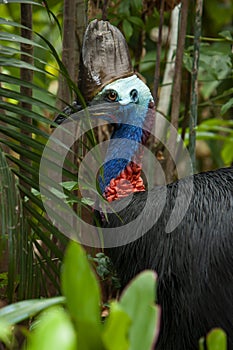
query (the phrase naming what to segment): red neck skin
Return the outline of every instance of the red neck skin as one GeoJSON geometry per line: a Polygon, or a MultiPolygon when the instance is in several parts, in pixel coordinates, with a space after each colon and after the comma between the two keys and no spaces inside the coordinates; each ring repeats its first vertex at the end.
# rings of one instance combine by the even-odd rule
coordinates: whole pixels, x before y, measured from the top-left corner
{"type": "Polygon", "coordinates": [[[106,199],[109,202],[126,197],[134,192],[138,192],[145,191],[145,188],[141,174],[142,167],[141,162],[142,154],[136,157],[137,162],[132,160],[126,167],[115,179],[111,179],[109,186],[106,187],[103,195],[106,199]]]}

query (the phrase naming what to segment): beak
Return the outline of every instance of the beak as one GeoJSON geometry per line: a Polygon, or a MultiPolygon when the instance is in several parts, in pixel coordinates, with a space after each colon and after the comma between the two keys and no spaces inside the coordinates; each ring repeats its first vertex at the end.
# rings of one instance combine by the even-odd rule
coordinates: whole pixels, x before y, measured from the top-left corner
{"type": "Polygon", "coordinates": [[[61,113],[60,113],[54,118],[53,122],[50,127],[53,128],[54,128],[58,125],[62,124],[71,114],[80,111],[82,108],[83,107],[76,102],[78,101],[74,101],[71,106],[67,106],[63,109],[61,113]]]}
{"type": "MultiPolygon", "coordinates": [[[[60,114],[58,114],[53,121],[53,123],[56,123],[58,125],[62,124],[64,120],[66,120],[68,118],[68,114],[67,116],[60,114]]],[[[53,128],[57,126],[53,124],[52,125],[51,123],[51,128],[53,128]]]]}

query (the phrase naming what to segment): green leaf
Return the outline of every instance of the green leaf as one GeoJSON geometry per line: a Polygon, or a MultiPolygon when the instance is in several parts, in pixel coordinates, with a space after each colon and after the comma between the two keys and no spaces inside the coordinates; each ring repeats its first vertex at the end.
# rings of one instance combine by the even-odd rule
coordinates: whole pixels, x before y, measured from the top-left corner
{"type": "Polygon", "coordinates": [[[141,0],[133,0],[131,1],[130,2],[130,3],[133,9],[137,11],[140,11],[142,9],[143,3],[141,0]]]}
{"type": "Polygon", "coordinates": [[[85,197],[81,199],[81,203],[85,205],[93,206],[95,202],[94,203],[93,199],[85,197]]]}
{"type": "Polygon", "coordinates": [[[62,289],[67,301],[67,305],[79,335],[80,348],[83,350],[90,349],[102,349],[100,315],[100,289],[93,271],[92,270],[85,253],[81,246],[75,242],[71,242],[67,248],[64,260],[64,265],[62,271],[62,289]]]}
{"type": "MultiPolygon", "coordinates": [[[[26,29],[27,28],[28,30],[28,27],[25,26],[20,24],[20,23],[15,22],[4,18],[0,18],[0,24],[3,25],[7,25],[15,27],[18,27],[26,29]]],[[[1,0],[0,3],[1,5],[1,0]]]]}
{"type": "Polygon", "coordinates": [[[232,42],[233,40],[233,38],[231,32],[228,30],[226,30],[221,32],[220,31],[219,36],[220,36],[226,39],[227,40],[232,42]]]}
{"type": "Polygon", "coordinates": [[[225,332],[221,329],[215,328],[217,329],[214,329],[208,334],[206,338],[207,348],[209,350],[227,350],[227,337],[225,332]]]}
{"type": "Polygon", "coordinates": [[[0,341],[4,343],[7,347],[8,348],[10,348],[11,341],[12,335],[12,331],[11,326],[7,323],[1,320],[0,321],[0,341]]]}
{"type": "Polygon", "coordinates": [[[0,94],[5,97],[14,99],[18,101],[25,102],[34,105],[36,105],[41,108],[48,108],[49,110],[53,110],[56,114],[57,110],[57,109],[48,104],[43,102],[43,101],[30,97],[27,96],[15,91],[8,89],[0,88],[0,94]]]}
{"type": "Polygon", "coordinates": [[[10,325],[13,325],[26,319],[33,316],[43,310],[53,305],[64,303],[65,300],[64,297],[53,297],[55,298],[45,299],[35,299],[23,301],[9,305],[1,309],[0,310],[0,322],[4,322],[10,325]]]}
{"type": "Polygon", "coordinates": [[[232,153],[233,147],[233,139],[231,140],[226,140],[226,141],[221,152],[221,155],[223,159],[224,163],[224,164],[229,165],[233,162],[233,151],[232,153]]]}
{"type": "Polygon", "coordinates": [[[48,309],[41,314],[38,318],[36,326],[32,332],[29,337],[27,346],[27,350],[56,350],[60,349],[65,350],[78,350],[77,337],[73,325],[68,315],[62,307],[57,306],[48,309]]]}
{"type": "Polygon", "coordinates": [[[63,182],[61,183],[62,187],[66,189],[67,190],[72,191],[78,189],[78,182],[76,181],[65,181],[67,182],[63,182]]]}
{"type": "Polygon", "coordinates": [[[23,214],[19,191],[18,191],[15,179],[7,163],[5,155],[0,148],[0,243],[3,245],[8,245],[8,275],[7,294],[9,301],[12,301],[14,296],[15,284],[14,282],[17,275],[17,260],[19,256],[16,250],[16,244],[15,237],[20,236],[22,229],[21,225],[23,220],[23,214]]]}
{"type": "Polygon", "coordinates": [[[144,24],[141,18],[134,16],[130,16],[129,18],[128,16],[128,21],[140,27],[143,27],[144,25],[144,24]]]}
{"type": "Polygon", "coordinates": [[[232,97],[229,101],[228,99],[228,102],[224,104],[221,108],[221,115],[225,114],[233,105],[233,99],[232,97]]]}
{"type": "Polygon", "coordinates": [[[197,131],[196,137],[197,139],[206,140],[220,140],[224,141],[226,138],[226,136],[217,134],[216,132],[214,133],[215,132],[202,131],[198,131],[198,128],[197,131]]]}
{"type": "Polygon", "coordinates": [[[121,1],[119,4],[119,15],[128,16],[130,15],[130,1],[128,0],[124,1],[121,1]]]}
{"type": "Polygon", "coordinates": [[[153,271],[145,271],[140,274],[126,287],[120,300],[120,305],[129,316],[131,318],[132,322],[129,333],[130,345],[129,350],[151,350],[153,344],[154,344],[156,337],[158,333],[158,319],[159,313],[158,309],[155,305],[155,294],[156,276],[153,271]]]}
{"type": "Polygon", "coordinates": [[[41,48],[41,49],[48,50],[47,48],[43,47],[43,46],[36,43],[35,41],[31,40],[30,40],[19,35],[14,34],[13,36],[11,33],[3,32],[1,32],[0,35],[0,40],[6,40],[11,42],[20,43],[26,44],[41,48]]]}
{"type": "Polygon", "coordinates": [[[132,321],[128,315],[120,305],[119,303],[113,302],[110,307],[110,315],[106,321],[102,337],[106,350],[125,350],[129,349],[129,345],[128,334],[130,325],[132,321]]]}
{"type": "Polygon", "coordinates": [[[27,0],[1,0],[0,3],[0,4],[4,4],[5,5],[9,3],[24,3],[36,5],[42,6],[41,4],[35,1],[27,0]]]}
{"type": "Polygon", "coordinates": [[[124,34],[126,38],[126,39],[128,42],[131,37],[133,33],[133,28],[131,24],[128,20],[124,19],[122,23],[123,27],[124,34]]]}
{"type": "MultiPolygon", "coordinates": [[[[32,83],[26,81],[22,81],[21,79],[14,77],[11,76],[7,74],[4,74],[0,73],[0,81],[9,84],[13,84],[19,86],[23,86],[39,91],[44,95],[46,94],[52,97],[53,97],[53,95],[47,91],[47,90],[36,85],[32,83]]],[[[41,72],[42,72],[44,73],[45,72],[41,70],[41,72]]],[[[59,110],[56,111],[59,112],[59,110]]],[[[43,61],[42,63],[44,63],[43,61]]],[[[45,117],[44,119],[46,119],[45,117]]]]}
{"type": "Polygon", "coordinates": [[[209,98],[213,92],[222,81],[223,79],[227,77],[230,72],[231,68],[231,59],[230,55],[212,54],[202,54],[200,57],[200,62],[199,79],[202,83],[201,92],[205,99],[209,98]]]}
{"type": "Polygon", "coordinates": [[[203,337],[199,339],[199,350],[205,350],[205,338],[203,337]]]}

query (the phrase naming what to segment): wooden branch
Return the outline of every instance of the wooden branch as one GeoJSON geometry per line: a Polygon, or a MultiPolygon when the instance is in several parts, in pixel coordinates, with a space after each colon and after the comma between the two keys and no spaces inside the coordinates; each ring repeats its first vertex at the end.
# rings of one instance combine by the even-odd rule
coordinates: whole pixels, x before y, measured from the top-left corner
{"type": "Polygon", "coordinates": [[[189,149],[190,155],[192,162],[193,168],[195,171],[196,161],[195,151],[196,145],[196,130],[198,111],[198,69],[199,65],[200,47],[200,42],[202,22],[202,18],[203,0],[197,0],[196,5],[196,11],[194,31],[194,54],[192,70],[191,77],[191,100],[190,117],[190,121],[189,128],[190,126],[189,137],[189,149]]]}
{"type": "MultiPolygon", "coordinates": [[[[175,63],[177,44],[178,33],[179,17],[179,6],[176,6],[172,12],[171,18],[170,39],[169,47],[167,55],[167,61],[163,78],[162,85],[159,95],[158,106],[156,111],[157,115],[159,112],[163,116],[167,117],[169,112],[171,100],[172,87],[174,78],[175,70],[175,63]]],[[[159,140],[156,140],[156,143],[162,142],[164,143],[166,139],[167,127],[165,122],[162,121],[165,119],[160,118],[156,118],[154,127],[157,135],[159,135],[159,140]]]]}
{"type": "Polygon", "coordinates": [[[164,0],[161,1],[160,10],[160,15],[159,32],[157,44],[156,59],[156,63],[154,77],[154,83],[153,94],[155,103],[155,107],[157,110],[158,100],[158,91],[160,79],[160,67],[161,57],[162,37],[162,31],[164,20],[164,0]]]}
{"type": "Polygon", "coordinates": [[[177,44],[178,33],[179,17],[179,6],[176,6],[172,12],[171,17],[170,40],[170,42],[166,60],[167,61],[163,78],[162,85],[160,92],[158,106],[158,111],[162,113],[163,115],[167,116],[169,112],[173,81],[175,72],[175,63],[177,44]]]}
{"type": "MultiPolygon", "coordinates": [[[[63,25],[63,30],[62,53],[62,61],[68,72],[71,79],[74,75],[75,57],[75,29],[76,31],[75,24],[75,1],[64,0],[63,25]]],[[[66,80],[64,76],[60,72],[59,79],[59,85],[57,97],[58,97],[57,106],[60,110],[64,108],[66,104],[72,103],[73,96],[71,95],[69,87],[66,80]],[[67,103],[65,104],[59,100],[61,99],[67,103]]]]}
{"type": "Polygon", "coordinates": [[[88,13],[87,15],[88,10],[87,1],[85,0],[76,0],[76,10],[75,8],[76,14],[76,29],[75,33],[76,37],[76,45],[75,49],[76,51],[75,55],[76,57],[75,68],[75,72],[74,81],[78,81],[79,66],[80,60],[80,56],[82,48],[84,33],[86,29],[88,21],[88,13]]]}
{"type": "MultiPolygon", "coordinates": [[[[79,81],[78,80],[78,74],[79,66],[83,37],[87,22],[87,13],[86,4],[85,0],[73,0],[75,1],[64,0],[64,9],[63,30],[62,53],[62,61],[67,70],[69,74],[70,79],[75,82],[79,81]]],[[[59,83],[57,106],[59,109],[63,109],[65,105],[70,103],[74,100],[75,96],[71,92],[66,80],[62,74],[60,74],[59,79],[59,83]],[[60,101],[60,99],[66,102],[66,104],[60,101]]]]}
{"type": "Polygon", "coordinates": [[[102,20],[106,21],[108,17],[108,11],[109,3],[108,5],[109,1],[108,0],[104,0],[103,2],[102,15],[102,20]]]}
{"type": "MultiPolygon", "coordinates": [[[[166,148],[167,151],[171,150],[176,148],[177,142],[177,135],[178,123],[180,104],[181,91],[182,71],[183,56],[185,41],[187,22],[188,9],[188,5],[189,1],[187,0],[183,0],[182,3],[180,21],[180,28],[178,38],[175,66],[175,72],[173,88],[172,96],[171,117],[171,123],[174,128],[170,128],[170,136],[167,143],[166,148]]],[[[174,161],[168,153],[166,165],[166,179],[168,183],[172,182],[174,178],[174,172],[175,166],[174,161]]]]}

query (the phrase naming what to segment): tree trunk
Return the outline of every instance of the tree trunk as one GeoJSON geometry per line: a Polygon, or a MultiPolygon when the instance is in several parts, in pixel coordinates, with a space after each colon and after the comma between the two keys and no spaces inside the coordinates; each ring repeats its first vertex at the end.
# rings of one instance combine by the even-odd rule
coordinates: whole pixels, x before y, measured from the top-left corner
{"type": "MultiPolygon", "coordinates": [[[[69,78],[76,83],[78,79],[78,74],[80,58],[83,36],[85,29],[87,25],[87,8],[85,0],[64,0],[64,8],[63,31],[63,36],[62,61],[67,70],[69,74],[69,78]]],[[[75,97],[71,91],[67,82],[64,76],[60,73],[59,80],[59,84],[57,106],[61,110],[66,104],[70,104],[75,97]]]]}
{"type": "MultiPolygon", "coordinates": [[[[188,0],[183,0],[182,2],[180,24],[180,28],[178,36],[177,50],[175,64],[175,71],[173,88],[172,95],[171,118],[171,123],[174,128],[170,128],[170,136],[167,145],[166,149],[169,150],[176,149],[177,143],[177,135],[179,112],[180,108],[181,88],[182,77],[183,55],[185,43],[186,29],[187,25],[188,7],[188,0]]],[[[174,175],[175,163],[170,154],[168,154],[166,165],[166,178],[168,184],[174,180],[174,175]]]]}
{"type": "Polygon", "coordinates": [[[195,172],[196,162],[195,160],[196,156],[195,152],[196,146],[196,131],[198,111],[198,70],[199,66],[200,46],[201,26],[202,22],[202,18],[203,0],[197,0],[196,5],[195,27],[194,28],[194,54],[192,71],[191,80],[191,105],[190,110],[191,108],[190,118],[189,145],[189,149],[191,160],[192,158],[192,164],[195,172]]]}

